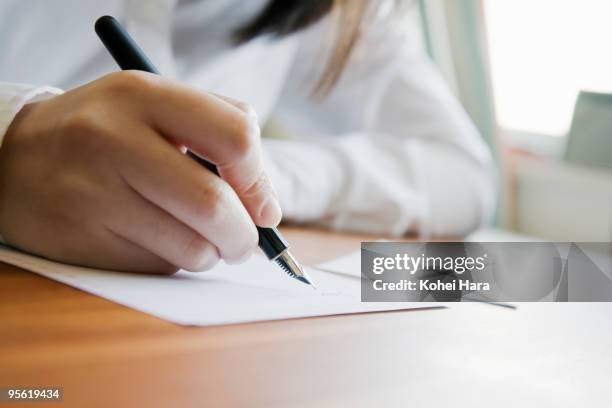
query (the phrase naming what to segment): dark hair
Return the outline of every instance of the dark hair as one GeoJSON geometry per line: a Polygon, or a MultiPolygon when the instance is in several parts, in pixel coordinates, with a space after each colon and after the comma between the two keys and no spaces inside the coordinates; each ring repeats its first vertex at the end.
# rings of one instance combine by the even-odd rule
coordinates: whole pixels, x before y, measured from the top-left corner
{"type": "Polygon", "coordinates": [[[315,86],[313,92],[313,96],[323,97],[329,93],[338,80],[350,56],[351,51],[358,37],[360,25],[367,0],[271,0],[258,16],[236,31],[235,36],[237,42],[242,43],[264,34],[281,37],[297,32],[309,26],[328,14],[337,12],[339,19],[335,30],[337,34],[333,51],[321,76],[315,86]]]}

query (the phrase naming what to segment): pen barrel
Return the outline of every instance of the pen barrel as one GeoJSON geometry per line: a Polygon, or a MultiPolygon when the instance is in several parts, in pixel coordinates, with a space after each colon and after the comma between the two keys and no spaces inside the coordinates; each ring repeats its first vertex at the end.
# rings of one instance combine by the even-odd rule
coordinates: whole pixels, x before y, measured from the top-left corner
{"type": "MultiPolygon", "coordinates": [[[[113,58],[122,70],[137,70],[144,71],[155,74],[159,74],[159,72],[143,51],[113,16],[103,16],[98,19],[95,24],[95,31],[113,58]]],[[[259,246],[267,257],[271,260],[276,258],[289,248],[288,244],[282,237],[276,228],[269,228],[257,227],[259,238],[259,246]]],[[[188,156],[219,177],[219,172],[214,164],[202,158],[190,151],[186,151],[188,156]]]]}
{"type": "Polygon", "coordinates": [[[143,51],[113,16],[103,16],[98,19],[95,24],[95,31],[109,52],[122,70],[137,70],[144,71],[155,74],[159,74],[159,72],[143,51]]]}
{"type": "Polygon", "coordinates": [[[257,227],[258,232],[259,236],[259,245],[264,254],[271,260],[276,258],[290,247],[288,244],[282,237],[279,231],[275,228],[269,228],[257,227]]]}
{"type": "Polygon", "coordinates": [[[212,163],[200,157],[191,151],[189,149],[187,152],[187,156],[189,157],[205,168],[207,169],[214,174],[220,177],[217,167],[212,163]]]}

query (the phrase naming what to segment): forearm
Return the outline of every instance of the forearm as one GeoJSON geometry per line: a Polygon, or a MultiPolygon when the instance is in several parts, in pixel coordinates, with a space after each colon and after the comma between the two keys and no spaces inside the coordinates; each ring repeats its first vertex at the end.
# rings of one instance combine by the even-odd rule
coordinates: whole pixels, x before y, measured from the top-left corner
{"type": "Polygon", "coordinates": [[[313,223],[335,229],[361,231],[395,236],[415,231],[423,236],[463,235],[477,227],[490,216],[494,205],[494,176],[489,163],[483,163],[446,143],[415,138],[402,140],[382,135],[375,139],[360,134],[314,142],[265,140],[264,144],[270,174],[279,194],[286,220],[313,223]]]}

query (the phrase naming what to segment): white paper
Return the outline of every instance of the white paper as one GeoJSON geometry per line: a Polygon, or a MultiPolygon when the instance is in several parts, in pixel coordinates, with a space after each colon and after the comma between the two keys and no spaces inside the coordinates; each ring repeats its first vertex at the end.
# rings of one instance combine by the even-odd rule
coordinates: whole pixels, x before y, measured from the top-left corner
{"type": "Polygon", "coordinates": [[[277,265],[258,255],[242,265],[232,266],[221,263],[210,271],[198,273],[181,271],[171,276],[165,276],[105,271],[62,264],[25,254],[6,247],[0,247],[0,261],[15,265],[96,295],[172,322],[187,325],[214,325],[317,316],[405,309],[428,306],[408,303],[361,303],[360,298],[360,279],[329,273],[307,267],[307,272],[317,284],[317,290],[287,276],[277,265]]]}
{"type": "Polygon", "coordinates": [[[338,274],[350,276],[361,279],[361,251],[356,251],[337,258],[317,265],[317,268],[324,271],[332,272],[338,274]]]}

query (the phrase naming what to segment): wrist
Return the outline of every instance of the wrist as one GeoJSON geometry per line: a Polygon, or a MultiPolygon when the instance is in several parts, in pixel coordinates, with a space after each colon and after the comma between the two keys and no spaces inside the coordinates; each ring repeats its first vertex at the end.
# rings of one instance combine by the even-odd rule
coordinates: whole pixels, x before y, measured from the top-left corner
{"type": "Polygon", "coordinates": [[[0,148],[2,145],[6,134],[15,119],[21,112],[25,106],[31,103],[41,101],[60,94],[64,91],[56,88],[45,86],[40,87],[22,84],[4,84],[0,83],[0,148]]]}

